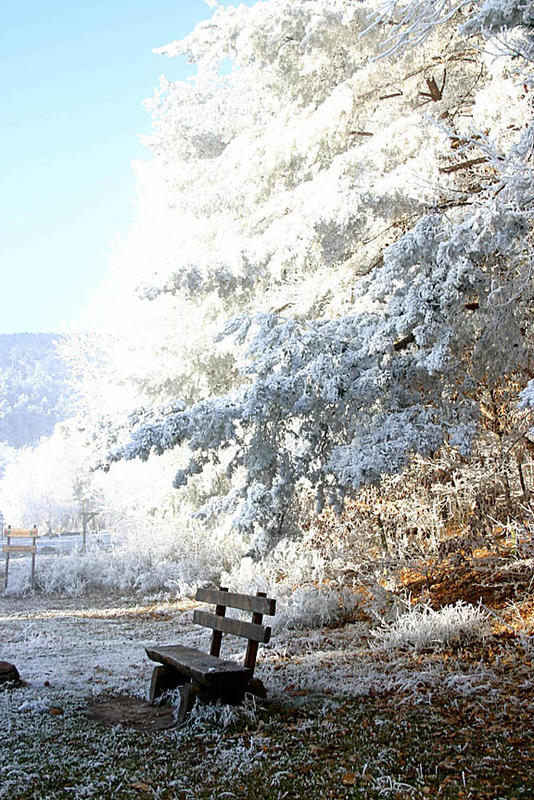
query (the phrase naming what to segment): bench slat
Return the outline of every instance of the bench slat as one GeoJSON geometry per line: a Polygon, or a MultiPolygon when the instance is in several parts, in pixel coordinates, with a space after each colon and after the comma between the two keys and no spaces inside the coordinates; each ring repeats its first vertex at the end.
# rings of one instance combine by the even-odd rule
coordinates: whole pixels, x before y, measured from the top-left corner
{"type": "Polygon", "coordinates": [[[271,633],[271,628],[256,624],[231,618],[218,616],[204,611],[194,610],[193,622],[212,629],[246,638],[253,641],[265,643],[269,642],[271,633]]]}
{"type": "Polygon", "coordinates": [[[207,603],[211,603],[267,615],[274,616],[276,607],[276,600],[269,598],[230,592],[223,592],[219,590],[212,589],[198,588],[196,595],[196,600],[207,603]]]}
{"type": "Polygon", "coordinates": [[[220,659],[193,648],[180,645],[169,645],[150,648],[145,648],[148,657],[152,660],[174,668],[181,673],[190,677],[196,682],[212,688],[221,688],[230,684],[234,687],[244,686],[251,676],[252,671],[235,662],[220,659]]]}

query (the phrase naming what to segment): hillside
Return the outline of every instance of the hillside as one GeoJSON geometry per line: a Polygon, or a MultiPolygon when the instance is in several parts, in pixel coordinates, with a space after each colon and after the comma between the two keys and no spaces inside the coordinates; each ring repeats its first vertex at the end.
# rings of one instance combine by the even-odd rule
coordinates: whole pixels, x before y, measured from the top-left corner
{"type": "Polygon", "coordinates": [[[41,436],[47,436],[51,434],[56,423],[68,416],[69,392],[66,382],[66,368],[58,358],[55,347],[56,334],[21,334],[0,335],[0,442],[16,448],[36,444],[41,436]]]}

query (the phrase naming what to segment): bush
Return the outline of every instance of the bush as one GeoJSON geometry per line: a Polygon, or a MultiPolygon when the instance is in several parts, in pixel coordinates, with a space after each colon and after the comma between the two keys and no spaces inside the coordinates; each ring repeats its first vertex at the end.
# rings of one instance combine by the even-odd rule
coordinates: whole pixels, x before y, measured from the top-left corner
{"type": "Polygon", "coordinates": [[[420,651],[426,649],[439,649],[445,647],[462,645],[471,642],[483,640],[490,632],[488,612],[480,605],[476,607],[459,600],[457,603],[435,610],[427,605],[416,607],[400,615],[392,623],[384,623],[378,628],[371,631],[371,635],[376,638],[373,644],[374,649],[381,650],[399,649],[420,651]]]}

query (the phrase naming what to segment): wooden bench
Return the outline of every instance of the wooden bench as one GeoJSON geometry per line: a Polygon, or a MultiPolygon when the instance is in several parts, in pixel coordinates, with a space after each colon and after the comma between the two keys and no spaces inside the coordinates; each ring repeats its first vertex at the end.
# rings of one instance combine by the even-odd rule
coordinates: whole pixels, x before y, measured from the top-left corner
{"type": "Polygon", "coordinates": [[[166,691],[179,688],[182,699],[177,721],[183,721],[196,696],[206,699],[220,699],[224,702],[241,703],[246,691],[262,696],[266,694],[262,683],[254,678],[254,673],[259,643],[266,643],[270,640],[271,628],[262,625],[263,615],[275,615],[276,601],[260,591],[255,596],[230,592],[222,586],[219,590],[197,589],[196,601],[215,604],[215,613],[198,610],[194,611],[193,622],[213,630],[209,655],[197,649],[177,644],[145,648],[149,658],[161,665],[154,668],[150,691],[150,700],[152,704],[166,691]],[[231,660],[226,660],[219,657],[223,632],[249,640],[243,665],[231,660]],[[252,621],[243,621],[226,616],[227,607],[252,612],[252,621]]]}

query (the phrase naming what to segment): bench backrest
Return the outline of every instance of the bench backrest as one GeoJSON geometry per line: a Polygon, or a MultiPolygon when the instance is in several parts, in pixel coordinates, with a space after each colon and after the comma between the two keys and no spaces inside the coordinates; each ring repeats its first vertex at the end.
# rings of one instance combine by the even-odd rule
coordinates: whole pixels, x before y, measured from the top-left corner
{"type": "Polygon", "coordinates": [[[229,592],[227,588],[222,587],[218,590],[206,589],[198,589],[195,600],[216,605],[215,613],[195,610],[193,620],[196,623],[213,630],[210,651],[210,655],[219,656],[223,632],[246,638],[248,643],[244,666],[254,671],[259,643],[266,643],[270,640],[271,628],[262,624],[264,615],[274,616],[276,608],[276,599],[268,598],[264,592],[258,592],[255,596],[229,592]],[[226,608],[232,608],[252,612],[252,618],[250,622],[226,617],[226,608]]]}

